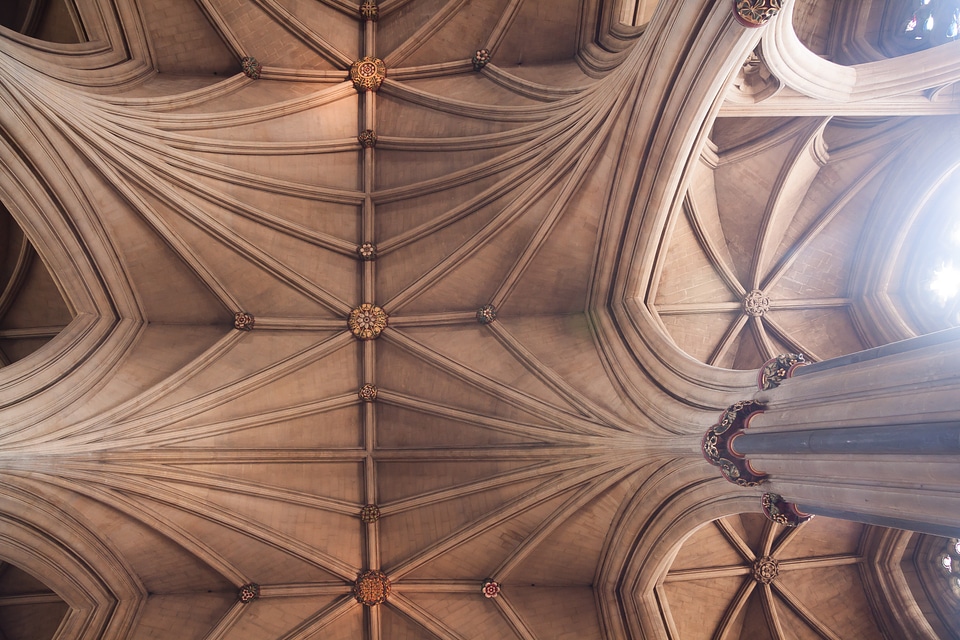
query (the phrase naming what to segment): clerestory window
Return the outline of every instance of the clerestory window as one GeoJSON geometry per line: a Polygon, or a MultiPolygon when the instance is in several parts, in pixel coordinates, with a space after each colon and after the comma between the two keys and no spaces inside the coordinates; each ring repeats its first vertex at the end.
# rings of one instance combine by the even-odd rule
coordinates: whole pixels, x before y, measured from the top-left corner
{"type": "Polygon", "coordinates": [[[643,26],[647,24],[652,17],[659,0],[621,0],[619,12],[621,23],[630,26],[643,26]]]}
{"type": "Polygon", "coordinates": [[[960,0],[908,0],[908,6],[904,16],[899,25],[899,36],[910,48],[920,49],[938,45],[957,39],[960,34],[960,0]]]}
{"type": "Polygon", "coordinates": [[[960,596],[960,540],[955,538],[948,541],[944,552],[939,557],[939,563],[953,593],[960,596]]]}
{"type": "Polygon", "coordinates": [[[950,325],[960,324],[960,221],[953,221],[952,226],[947,232],[941,235],[934,246],[929,247],[934,258],[927,286],[928,291],[934,302],[943,309],[950,325]]]}

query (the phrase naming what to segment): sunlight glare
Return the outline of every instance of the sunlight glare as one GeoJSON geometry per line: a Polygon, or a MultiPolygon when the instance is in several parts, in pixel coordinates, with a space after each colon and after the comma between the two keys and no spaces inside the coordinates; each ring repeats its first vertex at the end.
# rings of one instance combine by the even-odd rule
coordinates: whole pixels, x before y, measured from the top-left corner
{"type": "Polygon", "coordinates": [[[941,304],[954,297],[960,292],[960,270],[956,269],[951,262],[944,265],[933,274],[933,279],[930,284],[930,288],[937,296],[941,304]]]}
{"type": "Polygon", "coordinates": [[[950,238],[950,242],[955,246],[960,247],[960,223],[957,223],[952,229],[949,236],[950,238]]]}

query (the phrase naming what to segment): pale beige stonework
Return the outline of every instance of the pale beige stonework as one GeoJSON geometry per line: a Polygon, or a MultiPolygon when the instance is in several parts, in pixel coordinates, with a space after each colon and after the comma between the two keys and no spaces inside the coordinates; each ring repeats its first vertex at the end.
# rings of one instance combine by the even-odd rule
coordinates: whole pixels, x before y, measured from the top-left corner
{"type": "MultiPolygon", "coordinates": [[[[940,613],[956,602],[930,568],[938,541],[926,536],[821,517],[790,534],[760,517],[760,491],[733,486],[700,456],[700,437],[727,405],[756,395],[756,368],[777,353],[802,352],[816,362],[937,330],[912,272],[917,246],[958,160],[960,41],[908,54],[881,25],[896,25],[892,0],[792,0],[767,26],[752,31],[735,22],[731,0],[382,0],[377,22],[362,20],[357,2],[324,0],[16,0],[17,12],[49,12],[0,30],[0,202],[8,213],[0,298],[0,535],[0,633],[9,638],[144,640],[491,638],[520,640],[955,637],[960,624],[940,613]],[[357,340],[347,327],[350,312],[366,302],[381,307],[390,320],[377,339],[357,340]],[[352,596],[354,581],[363,570],[383,570],[391,585],[386,603],[366,608],[352,596]],[[347,70],[364,55],[383,59],[387,76],[377,92],[357,92],[347,70]],[[755,560],[775,558],[778,574],[767,584],[750,577],[755,560]],[[763,313],[748,314],[743,301],[754,290],[770,301],[763,313]],[[247,55],[263,65],[259,80],[240,73],[247,55]],[[234,328],[237,311],[253,316],[252,331],[234,328]],[[239,588],[259,584],[259,598],[241,603],[239,588]],[[470,59],[481,48],[491,60],[478,72],[470,59]],[[502,585],[496,598],[483,597],[485,580],[502,585]],[[496,320],[481,325],[476,312],[495,307],[496,320]],[[360,519],[364,505],[377,505],[380,518],[360,519]],[[360,260],[363,243],[375,244],[375,259],[360,260]],[[363,130],[376,133],[376,146],[360,146],[363,130]]],[[[817,460],[812,466],[771,456],[772,486],[794,499],[852,501],[832,480],[862,481],[878,494],[884,461],[817,460]]],[[[834,390],[883,389],[884,368],[867,365],[856,383],[820,378],[762,397],[787,403],[755,423],[770,430],[834,390]]],[[[885,411],[940,412],[947,382],[908,405],[862,393],[885,411]]],[[[897,460],[898,493],[884,508],[903,511],[917,460],[897,460]]],[[[911,515],[960,528],[956,508],[943,515],[927,493],[911,515]]],[[[935,470],[938,491],[957,493],[950,458],[935,470]]],[[[845,396],[821,404],[820,412],[844,412],[845,396]]],[[[954,371],[934,362],[928,381],[954,371]]]]}

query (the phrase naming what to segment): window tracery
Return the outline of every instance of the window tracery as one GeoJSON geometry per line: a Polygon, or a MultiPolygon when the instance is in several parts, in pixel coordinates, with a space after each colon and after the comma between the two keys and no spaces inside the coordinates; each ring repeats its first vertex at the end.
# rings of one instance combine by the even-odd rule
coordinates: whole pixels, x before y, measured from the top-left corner
{"type": "Polygon", "coordinates": [[[919,185],[918,193],[926,192],[925,200],[918,210],[909,237],[905,238],[904,245],[910,252],[903,257],[905,266],[901,288],[910,316],[918,332],[930,332],[960,326],[960,210],[957,206],[960,190],[958,157],[955,150],[951,150],[938,161],[927,165],[926,169],[933,178],[926,186],[919,185]],[[945,170],[936,168],[943,161],[954,164],[945,170]]]}
{"type": "Polygon", "coordinates": [[[945,546],[945,550],[939,557],[938,562],[948,581],[951,591],[960,598],[960,539],[954,538],[949,540],[945,546]]]}
{"type": "Polygon", "coordinates": [[[619,9],[620,18],[619,19],[620,23],[629,26],[643,26],[647,24],[652,17],[659,0],[622,0],[619,9]]]}
{"type": "Polygon", "coordinates": [[[931,247],[934,260],[927,287],[936,304],[943,308],[950,325],[960,324],[960,221],[950,220],[946,233],[942,233],[933,243],[931,247]]]}
{"type": "Polygon", "coordinates": [[[899,24],[899,36],[914,48],[925,48],[942,44],[956,39],[960,33],[960,0],[909,0],[905,15],[899,24]]]}

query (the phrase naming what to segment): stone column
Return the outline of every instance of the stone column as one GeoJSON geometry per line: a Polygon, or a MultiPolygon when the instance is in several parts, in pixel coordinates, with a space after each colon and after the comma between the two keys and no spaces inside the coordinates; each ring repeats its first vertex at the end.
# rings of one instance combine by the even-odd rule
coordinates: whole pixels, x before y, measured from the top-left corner
{"type": "Polygon", "coordinates": [[[750,401],[737,404],[734,418],[720,421],[704,437],[704,453],[731,480],[747,486],[756,486],[781,498],[779,511],[823,515],[947,536],[960,536],[960,327],[806,366],[789,358],[771,362],[760,372],[761,391],[750,401]]]}

